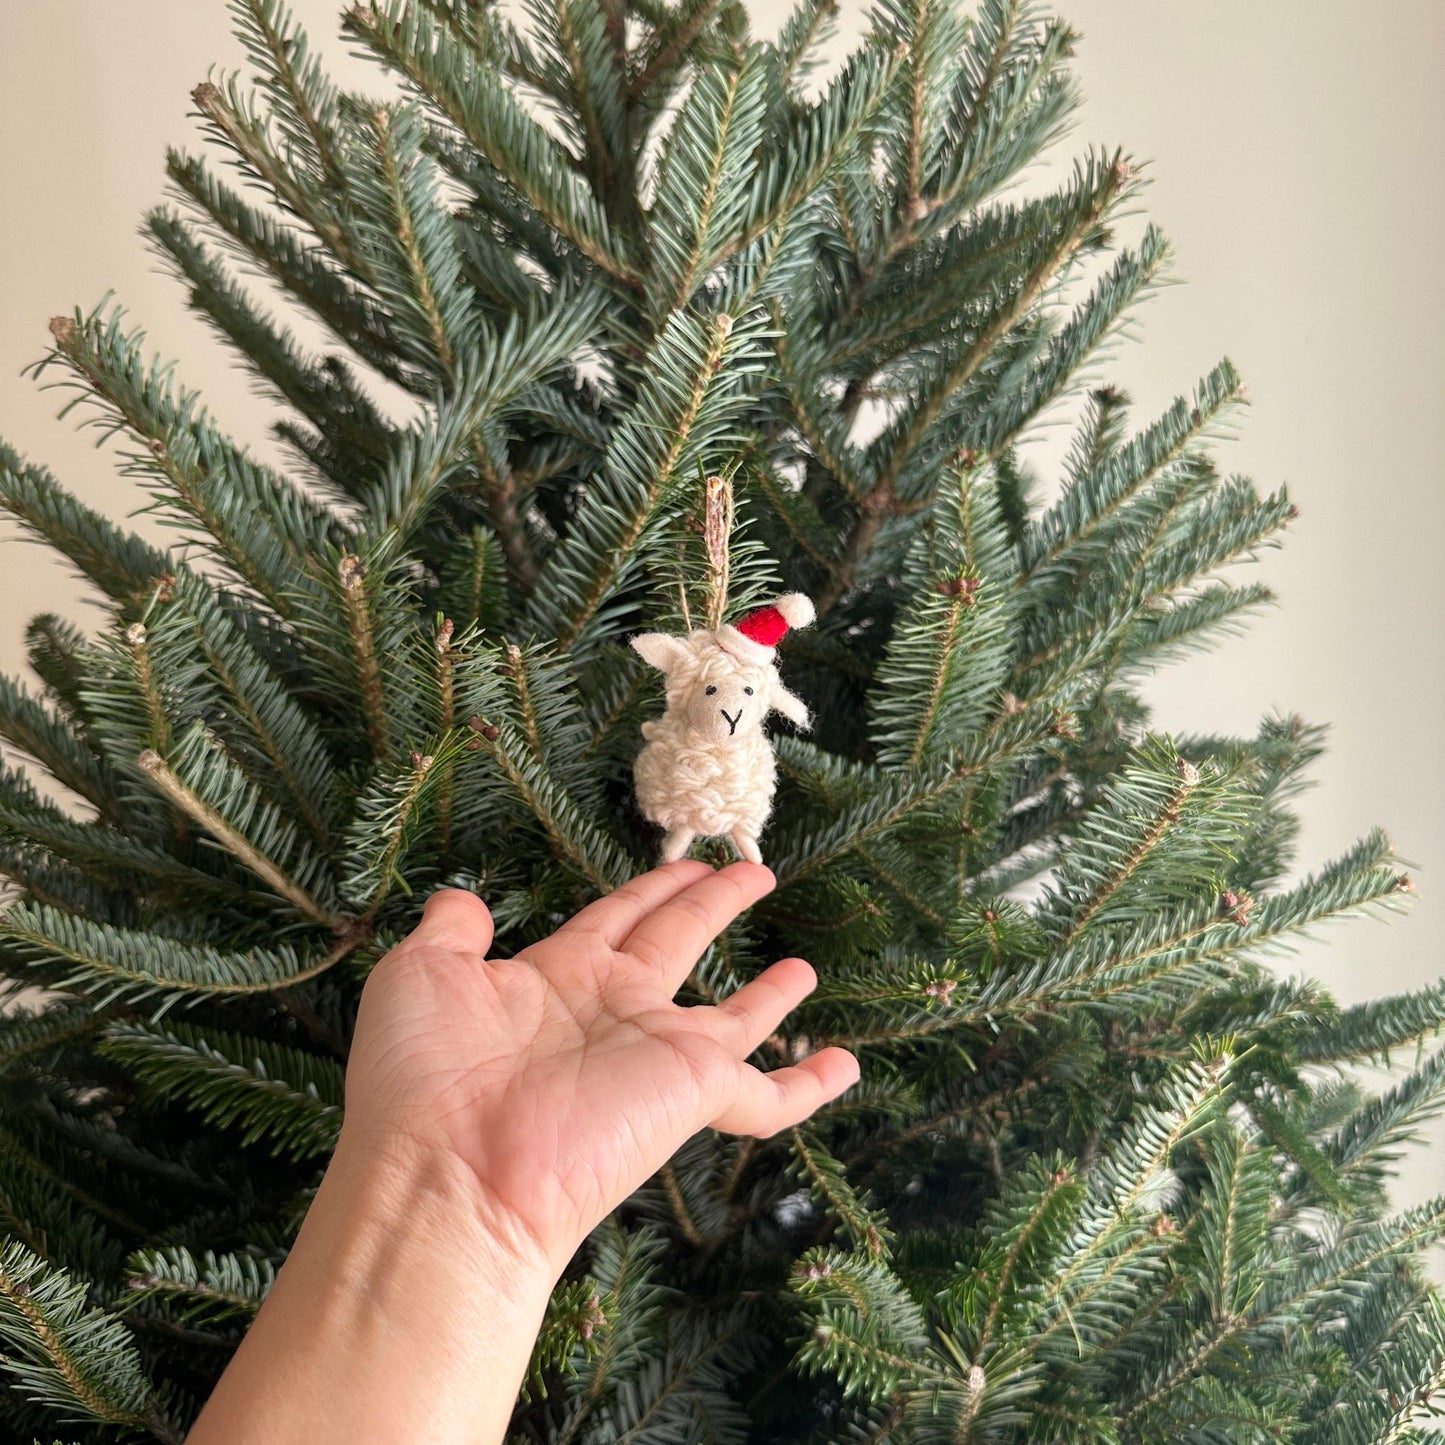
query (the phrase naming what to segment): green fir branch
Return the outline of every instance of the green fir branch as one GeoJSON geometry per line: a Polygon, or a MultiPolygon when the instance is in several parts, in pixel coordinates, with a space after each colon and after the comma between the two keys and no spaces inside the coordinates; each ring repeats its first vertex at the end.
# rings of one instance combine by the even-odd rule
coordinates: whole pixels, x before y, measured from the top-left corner
{"type": "Polygon", "coordinates": [[[127,1022],[108,1025],[98,1051],[121,1064],[156,1097],[174,1100],[194,1109],[216,1126],[238,1128],[242,1147],[261,1142],[273,1153],[302,1159],[333,1152],[339,1135],[343,1108],[344,1070],[338,1062],[290,1047],[176,1021],[163,1026],[127,1022]]]}
{"type": "Polygon", "coordinates": [[[0,923],[0,938],[15,947],[17,960],[42,970],[49,986],[94,996],[98,1008],[113,1002],[159,998],[158,1013],[177,1003],[209,997],[231,997],[275,992],[321,976],[351,954],[364,936],[350,931],[326,951],[305,955],[282,943],[268,949],[233,951],[192,944],[165,935],[92,922],[40,903],[13,904],[0,923]]]}
{"type": "Polygon", "coordinates": [[[85,1287],[62,1271],[50,1268],[19,1244],[9,1243],[0,1252],[0,1336],[8,1346],[2,1364],[24,1394],[58,1409],[64,1415],[146,1433],[167,1445],[179,1445],[182,1435],[162,1405],[124,1325],[101,1310],[89,1307],[85,1287]]]}
{"type": "Polygon", "coordinates": [[[212,1327],[251,1323],[273,1284],[276,1270],[269,1260],[250,1254],[216,1254],[208,1249],[198,1257],[182,1246],[140,1250],[130,1255],[126,1265],[129,1275],[125,1304],[128,1309],[140,1304],[164,1306],[166,1317],[192,1327],[212,1327]]]}

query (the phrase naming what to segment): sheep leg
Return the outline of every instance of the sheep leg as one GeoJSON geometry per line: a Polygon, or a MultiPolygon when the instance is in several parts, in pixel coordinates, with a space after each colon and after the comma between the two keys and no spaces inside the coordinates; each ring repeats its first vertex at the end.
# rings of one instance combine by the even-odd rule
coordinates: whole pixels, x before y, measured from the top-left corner
{"type": "Polygon", "coordinates": [[[761,864],[763,860],[756,838],[752,833],[743,828],[735,828],[730,835],[732,842],[743,859],[752,863],[761,864]]]}
{"type": "Polygon", "coordinates": [[[679,827],[668,832],[663,842],[662,855],[664,863],[670,863],[682,859],[696,837],[696,831],[679,827]]]}

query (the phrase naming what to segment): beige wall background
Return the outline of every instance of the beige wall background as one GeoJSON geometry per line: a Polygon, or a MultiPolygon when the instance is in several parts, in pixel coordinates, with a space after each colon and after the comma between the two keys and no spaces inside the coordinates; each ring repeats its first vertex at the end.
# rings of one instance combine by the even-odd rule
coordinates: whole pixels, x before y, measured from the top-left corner
{"type": "MultiPolygon", "coordinates": [[[[1270,709],[1333,724],[1330,749],[1305,800],[1301,869],[1314,869],[1376,823],[1387,827],[1418,878],[1420,898],[1408,916],[1338,924],[1280,966],[1324,979],[1345,1003],[1430,983],[1444,971],[1439,939],[1445,904],[1445,762],[1442,758],[1442,456],[1445,379],[1445,168],[1438,139],[1445,133],[1445,8],[1436,1],[1260,0],[1061,0],[1057,9],[1084,33],[1075,65],[1089,99],[1061,158],[1088,142],[1117,146],[1150,165],[1142,213],[1119,227],[1126,239],[1153,218],[1175,243],[1177,280],[1137,313],[1134,335],[1098,373],[1131,392],[1142,425],[1227,353],[1243,371],[1253,404],[1220,461],[1269,489],[1285,482],[1303,512],[1283,551],[1266,553],[1259,570],[1281,599],[1240,641],[1162,674],[1149,689],[1161,730],[1251,732],[1270,709]]],[[[220,0],[3,0],[6,41],[0,64],[0,432],[92,504],[118,516],[143,500],[90,439],[54,417],[64,395],[39,390],[18,371],[45,351],[47,318],[113,291],[186,383],[199,388],[222,424],[266,454],[268,413],[135,234],[143,209],[162,198],[164,145],[196,143],[187,95],[213,62],[232,69],[242,57],[220,0]]],[[[22,670],[24,620],[50,608],[93,624],[79,587],[38,549],[7,538],[0,563],[0,668],[22,670]]],[[[382,86],[337,35],[338,0],[292,0],[294,10],[337,73],[374,91],[382,86]]],[[[1445,1190],[1445,1149],[1422,1147],[1407,1158],[1400,1203],[1445,1190]]],[[[777,0],[759,0],[759,29],[772,30],[784,13],[777,0]]],[[[1061,454],[1068,438],[1058,431],[1039,441],[1040,462],[1061,454]]],[[[862,5],[844,0],[844,24],[856,26],[862,5]]]]}

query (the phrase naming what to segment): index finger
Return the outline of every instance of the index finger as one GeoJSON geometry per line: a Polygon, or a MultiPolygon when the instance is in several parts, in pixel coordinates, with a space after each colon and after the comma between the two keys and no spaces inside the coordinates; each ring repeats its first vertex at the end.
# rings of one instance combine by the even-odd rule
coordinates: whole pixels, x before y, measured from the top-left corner
{"type": "Polygon", "coordinates": [[[773,873],[764,866],[740,861],[712,873],[674,895],[643,918],[621,945],[620,951],[630,955],[645,967],[654,971],[671,996],[681,985],[710,943],[740,914],[769,893],[777,885],[773,873]]]}
{"type": "Polygon", "coordinates": [[[713,871],[705,862],[684,859],[660,867],[634,878],[588,905],[559,929],[559,933],[592,932],[612,948],[618,948],[648,913],[700,879],[711,875],[713,871]]]}

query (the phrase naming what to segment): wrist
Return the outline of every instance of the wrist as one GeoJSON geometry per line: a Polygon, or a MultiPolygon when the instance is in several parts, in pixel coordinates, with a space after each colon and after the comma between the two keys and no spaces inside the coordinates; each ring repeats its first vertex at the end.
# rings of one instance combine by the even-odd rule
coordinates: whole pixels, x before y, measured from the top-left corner
{"type": "Polygon", "coordinates": [[[488,1285],[530,1298],[540,1286],[548,1294],[571,1256],[549,1246],[523,1218],[497,1204],[467,1164],[453,1154],[403,1139],[391,1138],[348,1124],[343,1129],[314,1206],[344,1215],[360,1238],[397,1240],[404,1236],[415,1255],[434,1254],[480,1274],[488,1285]]]}
{"type": "Polygon", "coordinates": [[[194,1445],[348,1445],[357,1440],[425,1440],[431,1445],[501,1443],[554,1284],[561,1271],[512,1219],[497,1215],[463,1163],[445,1155],[384,1143],[348,1125],[276,1284],[193,1430],[194,1445]]]}

